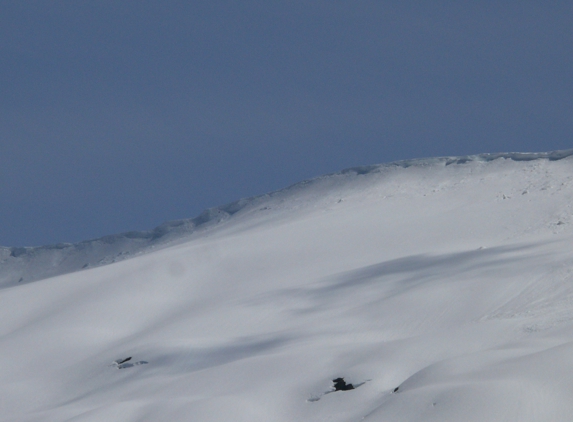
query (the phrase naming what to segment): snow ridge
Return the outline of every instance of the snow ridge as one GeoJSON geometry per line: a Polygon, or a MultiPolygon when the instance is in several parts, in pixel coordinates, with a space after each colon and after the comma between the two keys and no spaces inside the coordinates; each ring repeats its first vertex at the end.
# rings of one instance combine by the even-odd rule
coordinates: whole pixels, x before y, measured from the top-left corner
{"type": "Polygon", "coordinates": [[[187,238],[199,229],[211,227],[230,218],[240,212],[255,208],[275,197],[298,193],[316,183],[342,176],[351,177],[392,171],[400,168],[461,165],[473,162],[481,162],[486,163],[501,159],[516,161],[525,161],[542,160],[557,161],[573,155],[573,149],[547,152],[531,153],[493,153],[453,157],[442,157],[405,160],[382,164],[355,167],[300,182],[280,190],[263,195],[246,198],[224,205],[207,209],[194,218],[169,221],[149,231],[132,231],[74,243],[64,243],[35,247],[0,247],[0,289],[25,282],[29,282],[120,261],[136,255],[167,246],[173,242],[187,238]]]}

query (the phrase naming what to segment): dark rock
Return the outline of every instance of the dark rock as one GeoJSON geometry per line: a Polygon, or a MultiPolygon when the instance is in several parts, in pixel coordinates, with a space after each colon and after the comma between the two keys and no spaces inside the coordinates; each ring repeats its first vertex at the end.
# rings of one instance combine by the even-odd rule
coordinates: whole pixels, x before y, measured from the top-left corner
{"type": "Polygon", "coordinates": [[[114,363],[120,365],[132,359],[132,357],[128,357],[123,359],[119,359],[115,361],[114,362],[114,363]]]}
{"type": "Polygon", "coordinates": [[[343,378],[338,378],[333,380],[335,391],[344,391],[353,390],[354,386],[351,384],[347,384],[344,380],[343,378]]]}

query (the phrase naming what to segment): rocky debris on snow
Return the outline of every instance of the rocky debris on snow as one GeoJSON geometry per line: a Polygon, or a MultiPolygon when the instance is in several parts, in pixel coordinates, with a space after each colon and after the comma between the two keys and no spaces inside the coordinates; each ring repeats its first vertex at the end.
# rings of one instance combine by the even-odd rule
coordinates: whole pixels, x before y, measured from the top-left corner
{"type": "Polygon", "coordinates": [[[334,391],[342,391],[353,390],[355,387],[351,384],[347,384],[344,380],[343,378],[337,378],[331,381],[334,383],[334,391]]]}
{"type": "Polygon", "coordinates": [[[148,361],[129,362],[132,358],[133,357],[128,357],[126,358],[118,359],[113,362],[110,366],[114,366],[118,369],[123,369],[135,366],[146,364],[148,364],[148,361]]]}
{"type": "Polygon", "coordinates": [[[128,361],[132,359],[132,357],[126,357],[128,358],[118,359],[113,362],[113,364],[119,365],[128,361]]]}
{"type": "Polygon", "coordinates": [[[346,391],[353,390],[361,386],[371,379],[364,381],[357,384],[352,384],[348,383],[341,377],[331,380],[334,384],[331,389],[319,395],[313,395],[306,400],[309,402],[315,402],[320,400],[324,395],[336,392],[337,391],[346,391]]]}

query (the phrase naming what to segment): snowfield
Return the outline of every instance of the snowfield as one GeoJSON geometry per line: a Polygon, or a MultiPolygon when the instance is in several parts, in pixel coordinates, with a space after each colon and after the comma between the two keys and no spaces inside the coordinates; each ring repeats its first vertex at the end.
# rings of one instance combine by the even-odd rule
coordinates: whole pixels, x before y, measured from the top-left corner
{"type": "Polygon", "coordinates": [[[384,422],[393,421],[570,421],[573,417],[573,150],[541,154],[504,154],[418,160],[352,169],[297,184],[284,190],[209,210],[197,218],[168,224],[149,232],[128,233],[73,245],[0,249],[0,421],[84,422],[117,421],[274,421],[384,422]],[[357,388],[329,393],[338,376],[357,388]],[[112,362],[132,357],[123,364],[112,362]]]}

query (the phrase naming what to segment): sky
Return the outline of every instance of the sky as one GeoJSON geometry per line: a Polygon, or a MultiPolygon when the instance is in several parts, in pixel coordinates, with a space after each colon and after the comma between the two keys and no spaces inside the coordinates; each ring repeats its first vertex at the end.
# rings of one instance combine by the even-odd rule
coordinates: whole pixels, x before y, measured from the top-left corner
{"type": "Polygon", "coordinates": [[[573,116],[573,6],[572,2],[494,1],[253,0],[133,1],[19,1],[0,1],[0,246],[28,246],[80,241],[132,230],[148,230],[168,220],[194,217],[207,208],[283,188],[299,181],[350,167],[414,158],[514,151],[546,151],[572,148],[573,116]]]}

